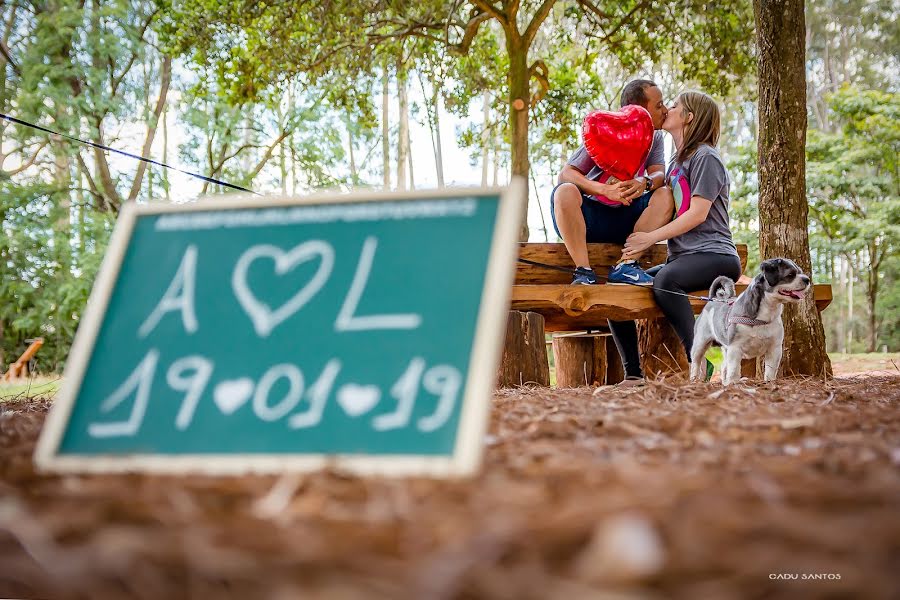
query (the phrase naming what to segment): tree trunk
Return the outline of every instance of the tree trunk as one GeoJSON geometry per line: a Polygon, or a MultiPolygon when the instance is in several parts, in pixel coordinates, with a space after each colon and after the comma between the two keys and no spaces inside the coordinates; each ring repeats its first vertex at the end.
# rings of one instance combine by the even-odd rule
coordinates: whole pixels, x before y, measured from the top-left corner
{"type": "Polygon", "coordinates": [[[483,92],[483,122],[481,138],[482,150],[482,172],[481,183],[482,187],[487,187],[488,181],[490,138],[489,120],[490,106],[490,96],[488,91],[483,92]]]}
{"type": "Polygon", "coordinates": [[[848,303],[847,336],[847,352],[851,353],[852,349],[854,326],[854,294],[855,270],[853,266],[854,263],[848,260],[848,292],[847,299],[848,303]]]}
{"type": "MultiPolygon", "coordinates": [[[[847,344],[847,332],[849,320],[849,315],[845,316],[846,307],[841,307],[840,311],[843,318],[839,318],[838,328],[838,332],[840,344],[840,352],[844,353],[848,353],[847,344]]],[[[846,301],[848,289],[847,262],[843,257],[839,257],[839,280],[844,299],[846,301]]]]}
{"type": "MultiPolygon", "coordinates": [[[[162,159],[164,163],[168,164],[168,133],[167,120],[168,112],[166,106],[163,111],[162,120],[163,145],[162,154],[162,159]]],[[[170,187],[170,181],[168,175],[169,169],[163,168],[162,171],[162,178],[164,189],[166,203],[171,202],[170,187]]]]}
{"type": "Polygon", "coordinates": [[[868,352],[872,353],[877,351],[877,338],[878,334],[877,327],[877,309],[878,279],[878,270],[875,262],[874,252],[870,251],[870,265],[868,275],[868,283],[867,290],[869,330],[868,352]]]}
{"type": "Polygon", "coordinates": [[[554,337],[552,343],[556,372],[556,385],[560,388],[578,387],[596,385],[605,385],[607,377],[607,353],[606,336],[585,335],[577,336],[554,337]]]}
{"type": "Polygon", "coordinates": [[[348,122],[347,124],[348,142],[349,151],[350,169],[351,179],[352,185],[356,185],[358,181],[358,176],[354,150],[354,140],[352,128],[352,124],[348,122]]]}
{"type": "Polygon", "coordinates": [[[58,264],[60,278],[64,281],[69,272],[71,261],[71,193],[70,186],[71,182],[70,163],[65,150],[60,144],[55,144],[54,159],[54,179],[57,188],[53,195],[56,201],[53,210],[54,214],[53,225],[54,258],[58,264]]]}
{"type": "MultiPolygon", "coordinates": [[[[171,81],[171,73],[172,57],[164,56],[161,63],[161,71],[160,76],[161,80],[159,96],[155,107],[148,117],[147,130],[140,156],[149,156],[161,115],[166,104],[166,100],[171,81]]],[[[136,173],[127,201],[132,202],[136,200],[141,186],[141,180],[147,168],[147,163],[139,161],[136,173]]]]}
{"type": "Polygon", "coordinates": [[[500,154],[500,149],[501,143],[498,134],[498,136],[494,138],[493,149],[493,181],[492,185],[496,188],[499,184],[499,176],[500,154]]]}
{"type": "Polygon", "coordinates": [[[546,351],[545,338],[544,317],[538,313],[531,312],[509,311],[504,348],[498,375],[498,387],[513,387],[533,383],[543,386],[549,386],[549,364],[546,351]]]}
{"type": "Polygon", "coordinates": [[[432,95],[433,123],[437,184],[440,188],[445,187],[443,163],[443,156],[440,129],[440,103],[439,86],[437,82],[431,82],[433,91],[432,95]]]}
{"type": "Polygon", "coordinates": [[[411,150],[411,140],[409,135],[409,131],[407,128],[406,145],[406,152],[408,160],[409,176],[409,190],[415,190],[414,175],[414,171],[413,158],[411,150]]]}
{"type": "MultiPolygon", "coordinates": [[[[290,156],[290,171],[291,175],[290,180],[290,191],[291,195],[297,195],[297,162],[294,155],[294,139],[296,130],[292,129],[289,138],[286,139],[287,145],[287,150],[290,156]]],[[[294,87],[292,85],[288,87],[288,112],[293,115],[295,104],[294,87]]]]}
{"type": "Polygon", "coordinates": [[[382,84],[382,142],[383,164],[383,186],[385,191],[389,190],[391,186],[390,163],[389,100],[389,73],[387,67],[385,66],[382,84]]]}
{"type": "Polygon", "coordinates": [[[564,140],[561,146],[561,152],[560,156],[561,160],[560,165],[560,172],[563,170],[568,162],[568,150],[567,145],[564,140]]]}
{"type": "Polygon", "coordinates": [[[638,342],[642,369],[645,377],[655,377],[683,373],[688,371],[687,357],[680,339],[666,319],[662,318],[637,320],[638,342]]]}
{"type": "MultiPolygon", "coordinates": [[[[805,147],[807,123],[804,34],[805,30],[804,0],[754,0],[758,50],[759,122],[758,154],[759,176],[760,252],[762,259],[783,256],[793,259],[807,272],[812,271],[808,235],[808,208],[805,185],[805,147]]],[[[786,306],[784,318],[785,328],[785,349],[781,365],[781,374],[831,377],[831,362],[826,352],[823,326],[811,293],[799,306],[786,306]]]]}
{"type": "MultiPolygon", "coordinates": [[[[279,144],[279,170],[281,181],[281,192],[283,196],[287,196],[288,169],[287,171],[286,141],[282,140],[279,144]]],[[[279,125],[280,128],[284,122],[285,118],[281,108],[281,101],[276,106],[279,125]]]]}
{"type": "MultiPolygon", "coordinates": [[[[522,176],[527,182],[529,173],[528,138],[528,126],[530,102],[530,73],[527,63],[527,48],[522,45],[521,39],[516,38],[512,39],[507,36],[507,46],[510,62],[508,75],[510,112],[509,116],[511,147],[511,176],[522,176]]],[[[523,221],[520,225],[520,241],[528,241],[529,233],[527,222],[527,198],[528,192],[526,187],[526,209],[523,213],[523,221]]]]}
{"type": "Polygon", "coordinates": [[[407,184],[408,146],[407,141],[409,133],[409,127],[407,79],[407,75],[402,66],[398,64],[397,73],[397,79],[399,110],[398,156],[397,159],[397,189],[402,191],[407,189],[407,184]]]}

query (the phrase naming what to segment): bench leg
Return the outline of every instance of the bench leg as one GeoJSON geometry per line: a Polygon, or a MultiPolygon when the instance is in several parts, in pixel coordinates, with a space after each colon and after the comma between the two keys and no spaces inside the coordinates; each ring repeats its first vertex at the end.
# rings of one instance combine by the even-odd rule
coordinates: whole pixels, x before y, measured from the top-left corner
{"type": "Polygon", "coordinates": [[[624,380],[625,376],[624,367],[620,354],[611,335],[605,337],[607,362],[606,385],[612,385],[618,383],[624,380]]]}
{"type": "Polygon", "coordinates": [[[549,363],[546,350],[544,317],[538,313],[531,312],[509,311],[508,321],[502,357],[498,375],[498,387],[513,387],[530,383],[549,387],[549,363]]]}
{"type": "Polygon", "coordinates": [[[643,373],[647,377],[655,377],[676,374],[687,374],[688,368],[687,357],[681,342],[676,333],[666,319],[662,318],[637,320],[638,339],[643,373]]]}
{"type": "Polygon", "coordinates": [[[741,377],[746,377],[751,379],[755,379],[758,377],[757,364],[757,358],[749,359],[742,360],[741,365],[741,377]]]}
{"type": "Polygon", "coordinates": [[[554,337],[552,343],[556,368],[556,385],[561,388],[597,385],[605,385],[607,378],[607,336],[583,335],[581,336],[562,336],[554,337]]]}

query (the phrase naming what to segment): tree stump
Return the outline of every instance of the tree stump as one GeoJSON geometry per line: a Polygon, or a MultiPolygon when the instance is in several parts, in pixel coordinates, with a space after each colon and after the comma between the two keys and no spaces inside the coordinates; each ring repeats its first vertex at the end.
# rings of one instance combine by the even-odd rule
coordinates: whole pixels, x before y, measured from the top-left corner
{"type": "Polygon", "coordinates": [[[624,367],[622,360],[612,336],[606,336],[605,340],[606,346],[607,365],[606,384],[610,385],[618,383],[624,380],[625,376],[624,367]]]}
{"type": "Polygon", "coordinates": [[[757,360],[759,359],[748,359],[742,360],[741,365],[741,377],[746,377],[751,379],[755,379],[758,377],[757,360]]]}
{"type": "Polygon", "coordinates": [[[538,313],[530,312],[510,311],[509,313],[503,353],[498,375],[498,387],[513,387],[530,383],[535,383],[542,386],[549,386],[549,368],[545,340],[544,317],[538,313]]]}
{"type": "Polygon", "coordinates": [[[576,387],[606,384],[607,376],[607,336],[588,335],[575,336],[561,336],[553,338],[552,344],[556,368],[556,387],[576,387]]]}
{"type": "Polygon", "coordinates": [[[637,320],[638,341],[643,373],[647,377],[654,377],[675,374],[686,374],[688,370],[687,356],[679,338],[665,318],[637,320]]]}

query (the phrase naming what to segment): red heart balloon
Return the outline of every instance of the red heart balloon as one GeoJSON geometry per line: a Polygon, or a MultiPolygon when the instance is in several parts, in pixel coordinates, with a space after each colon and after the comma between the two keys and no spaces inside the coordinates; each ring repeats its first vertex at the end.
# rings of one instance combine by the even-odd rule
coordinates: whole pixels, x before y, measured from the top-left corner
{"type": "Polygon", "coordinates": [[[648,156],[653,141],[654,129],[651,116],[645,108],[635,105],[629,105],[616,112],[598,110],[588,114],[583,123],[583,141],[588,154],[595,163],[607,173],[622,181],[632,179],[643,166],[648,156]]]}

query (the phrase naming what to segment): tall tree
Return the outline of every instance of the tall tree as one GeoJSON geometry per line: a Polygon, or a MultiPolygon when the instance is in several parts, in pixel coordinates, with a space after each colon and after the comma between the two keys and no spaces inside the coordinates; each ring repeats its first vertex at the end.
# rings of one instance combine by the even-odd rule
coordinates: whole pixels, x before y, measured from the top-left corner
{"type": "Polygon", "coordinates": [[[391,184],[390,157],[390,139],[389,116],[389,73],[386,60],[382,78],[382,116],[381,120],[382,134],[382,161],[383,189],[386,191],[390,190],[391,184]]]}
{"type": "MultiPolygon", "coordinates": [[[[761,258],[785,256],[794,260],[808,273],[812,272],[808,232],[808,206],[806,197],[805,152],[807,122],[806,101],[804,0],[754,0],[758,55],[759,138],[758,147],[760,238],[761,258]]],[[[801,304],[786,307],[784,353],[781,365],[781,373],[830,377],[832,372],[830,360],[826,352],[823,324],[810,294],[801,304]]]]}

